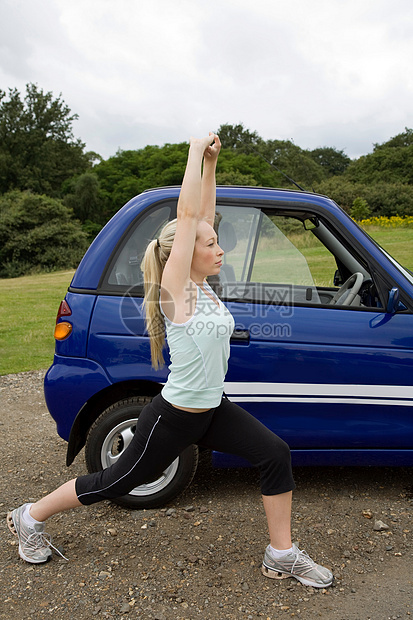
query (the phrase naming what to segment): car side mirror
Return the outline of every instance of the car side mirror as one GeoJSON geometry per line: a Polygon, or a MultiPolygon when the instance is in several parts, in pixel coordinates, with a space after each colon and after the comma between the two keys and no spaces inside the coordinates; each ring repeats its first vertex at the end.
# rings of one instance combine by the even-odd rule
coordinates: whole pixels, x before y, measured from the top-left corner
{"type": "Polygon", "coordinates": [[[399,304],[399,289],[395,287],[396,288],[392,288],[389,292],[388,301],[386,311],[387,313],[394,314],[397,312],[399,304]]]}

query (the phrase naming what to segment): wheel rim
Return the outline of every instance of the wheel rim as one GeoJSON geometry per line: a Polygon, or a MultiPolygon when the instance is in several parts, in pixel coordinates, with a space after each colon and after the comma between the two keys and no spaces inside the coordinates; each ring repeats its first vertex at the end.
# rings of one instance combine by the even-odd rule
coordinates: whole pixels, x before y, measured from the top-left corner
{"type": "MultiPolygon", "coordinates": [[[[101,464],[104,469],[115,463],[126,449],[133,437],[137,420],[135,419],[130,419],[122,422],[113,428],[106,437],[102,445],[101,452],[101,464]]],[[[148,483],[136,487],[128,494],[136,496],[145,496],[152,495],[162,490],[170,484],[177,471],[179,463],[179,457],[177,457],[163,472],[159,478],[148,483]]]]}

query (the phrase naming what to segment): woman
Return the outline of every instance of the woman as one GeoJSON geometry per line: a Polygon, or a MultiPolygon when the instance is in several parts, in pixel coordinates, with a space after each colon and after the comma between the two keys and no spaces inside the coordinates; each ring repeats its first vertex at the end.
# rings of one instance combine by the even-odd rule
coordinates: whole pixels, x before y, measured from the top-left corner
{"type": "Polygon", "coordinates": [[[155,368],[163,363],[162,351],[166,334],[171,360],[170,373],[163,389],[141,412],[133,439],[121,457],[110,468],[69,481],[34,504],[25,504],[7,515],[8,526],[19,539],[19,554],[25,561],[36,563],[47,561],[51,554],[51,543],[44,531],[44,522],[53,515],[64,510],[122,496],[161,473],[188,445],[196,443],[219,451],[236,454],[247,459],[260,470],[262,496],[270,534],[270,543],[265,551],[262,573],[271,578],[293,577],[306,585],[323,588],[332,584],[333,576],[329,570],[318,565],[292,544],[290,523],[293,482],[290,454],[287,444],[240,407],[223,397],[223,385],[229,354],[229,340],[234,327],[233,317],[208,285],[205,278],[219,274],[223,253],[219,246],[214,228],[216,194],[215,171],[221,144],[218,136],[211,133],[203,139],[191,139],[187,164],[177,208],[177,219],[164,227],[158,239],[151,242],[146,250],[144,262],[146,320],[150,338],[152,363],[155,368]]]}

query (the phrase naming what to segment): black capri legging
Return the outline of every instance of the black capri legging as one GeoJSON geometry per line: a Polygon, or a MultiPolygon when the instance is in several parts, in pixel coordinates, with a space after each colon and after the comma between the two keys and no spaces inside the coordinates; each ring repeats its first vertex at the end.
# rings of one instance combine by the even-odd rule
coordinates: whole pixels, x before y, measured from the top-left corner
{"type": "Polygon", "coordinates": [[[293,490],[295,486],[292,474],[290,451],[287,444],[255,418],[239,406],[224,398],[218,407],[199,413],[189,413],[176,408],[168,402],[159,394],[142,411],[139,416],[135,433],[128,447],[115,464],[101,471],[76,478],[76,494],[82,504],[89,505],[105,499],[113,499],[129,493],[132,489],[153,479],[155,475],[160,475],[187,446],[194,444],[243,457],[259,469],[261,478],[261,491],[263,495],[276,495],[293,490]]]}

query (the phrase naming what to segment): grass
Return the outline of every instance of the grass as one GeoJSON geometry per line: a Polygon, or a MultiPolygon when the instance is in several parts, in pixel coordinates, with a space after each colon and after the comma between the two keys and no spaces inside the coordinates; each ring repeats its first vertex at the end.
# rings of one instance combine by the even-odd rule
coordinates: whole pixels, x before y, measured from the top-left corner
{"type": "Polygon", "coordinates": [[[257,254],[251,280],[261,282],[275,282],[308,286],[315,284],[319,286],[331,286],[336,268],[334,258],[318,239],[310,233],[289,235],[288,239],[270,239],[262,238],[257,249],[257,254]],[[276,248],[274,252],[274,243],[276,248]]]}
{"type": "Polygon", "coordinates": [[[52,363],[55,343],[53,333],[58,307],[65,294],[72,277],[74,271],[66,271],[8,279],[0,279],[0,375],[15,373],[24,371],[45,369],[52,363]]]}
{"type": "MultiPolygon", "coordinates": [[[[47,368],[52,363],[54,350],[53,332],[57,310],[71,280],[74,271],[67,271],[0,280],[0,375],[47,368]]],[[[406,268],[413,270],[413,229],[405,228],[386,228],[369,226],[365,229],[374,239],[406,268]]],[[[294,276],[294,266],[291,262],[292,253],[288,247],[279,249],[276,262],[272,251],[269,255],[268,248],[262,247],[258,268],[254,272],[253,277],[260,281],[268,280],[268,271],[271,275],[269,281],[291,281],[294,276]],[[287,273],[287,264],[290,271],[287,273]]],[[[335,268],[333,257],[320,245],[306,242],[299,248],[307,261],[316,284],[331,286],[335,268]]],[[[242,270],[243,256],[239,255],[238,259],[237,272],[242,270]]],[[[302,269],[297,265],[296,273],[302,273],[302,269]]],[[[294,243],[298,245],[298,239],[294,237],[294,243]]]]}
{"type": "Polygon", "coordinates": [[[387,228],[375,226],[364,226],[365,231],[404,267],[412,271],[413,271],[413,229],[400,227],[396,228],[387,228]]]}

